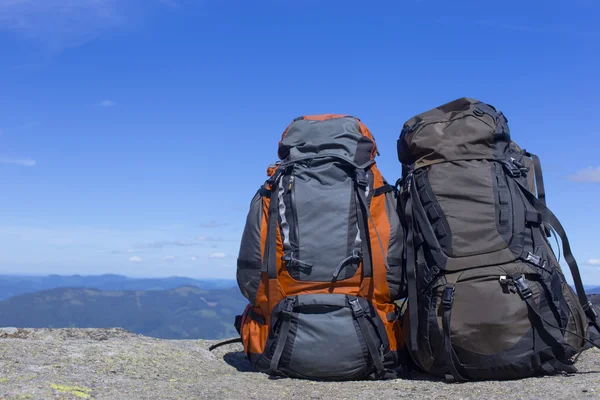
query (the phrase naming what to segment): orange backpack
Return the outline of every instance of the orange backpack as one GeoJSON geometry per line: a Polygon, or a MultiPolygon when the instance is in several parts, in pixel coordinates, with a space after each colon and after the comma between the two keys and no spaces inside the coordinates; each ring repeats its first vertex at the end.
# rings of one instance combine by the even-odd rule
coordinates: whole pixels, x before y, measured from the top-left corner
{"type": "Polygon", "coordinates": [[[279,161],[267,169],[269,178],[252,199],[241,242],[237,266],[237,281],[241,292],[250,302],[236,323],[247,357],[257,370],[273,375],[324,380],[379,379],[392,377],[404,354],[404,344],[398,318],[400,313],[395,301],[405,296],[403,273],[404,231],[396,210],[396,188],[386,182],[375,163],[377,149],[373,135],[359,119],[348,115],[326,114],[296,118],[284,131],[278,149],[279,161]]]}

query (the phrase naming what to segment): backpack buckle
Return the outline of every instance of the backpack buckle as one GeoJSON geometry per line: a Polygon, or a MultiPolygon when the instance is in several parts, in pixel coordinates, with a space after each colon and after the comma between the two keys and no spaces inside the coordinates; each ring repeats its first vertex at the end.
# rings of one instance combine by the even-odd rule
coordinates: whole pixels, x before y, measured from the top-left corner
{"type": "Polygon", "coordinates": [[[446,311],[451,309],[453,304],[454,297],[455,287],[454,285],[447,285],[444,289],[442,304],[443,307],[446,311]]]}
{"type": "Polygon", "coordinates": [[[281,317],[280,318],[285,321],[291,320],[291,316],[293,311],[293,307],[296,300],[295,296],[292,298],[287,298],[283,309],[280,313],[281,317]]]}
{"type": "Polygon", "coordinates": [[[349,302],[352,309],[353,315],[357,318],[364,316],[364,310],[360,304],[357,298],[349,302]]]}
{"type": "Polygon", "coordinates": [[[524,299],[526,299],[532,296],[532,292],[531,290],[525,281],[524,276],[520,275],[517,279],[513,279],[516,288],[523,298],[524,299]]]}
{"type": "Polygon", "coordinates": [[[589,301],[584,305],[582,307],[588,317],[594,321],[598,318],[598,314],[594,308],[592,303],[590,302],[592,301],[589,301]]]}
{"type": "Polygon", "coordinates": [[[356,182],[359,187],[363,188],[367,187],[368,183],[367,172],[362,169],[357,169],[356,172],[356,182]]]}
{"type": "Polygon", "coordinates": [[[541,257],[530,252],[528,252],[526,259],[526,261],[528,261],[539,267],[541,267],[544,265],[544,261],[541,257]]]}

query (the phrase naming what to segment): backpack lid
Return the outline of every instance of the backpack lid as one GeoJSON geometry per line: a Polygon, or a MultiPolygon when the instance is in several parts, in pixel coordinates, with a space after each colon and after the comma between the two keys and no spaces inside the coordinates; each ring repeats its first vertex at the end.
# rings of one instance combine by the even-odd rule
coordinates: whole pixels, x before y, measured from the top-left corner
{"type": "Polygon", "coordinates": [[[404,164],[413,165],[417,168],[441,162],[477,159],[492,159],[501,158],[510,142],[510,133],[505,116],[492,106],[475,99],[464,97],[442,105],[413,117],[405,122],[398,143],[397,151],[399,160],[404,164]]]}
{"type": "Polygon", "coordinates": [[[372,163],[377,153],[377,147],[373,136],[366,126],[357,118],[349,115],[341,114],[321,114],[317,115],[298,117],[286,128],[279,143],[278,155],[284,164],[297,161],[319,157],[334,157],[343,159],[357,167],[364,167],[372,163]]]}

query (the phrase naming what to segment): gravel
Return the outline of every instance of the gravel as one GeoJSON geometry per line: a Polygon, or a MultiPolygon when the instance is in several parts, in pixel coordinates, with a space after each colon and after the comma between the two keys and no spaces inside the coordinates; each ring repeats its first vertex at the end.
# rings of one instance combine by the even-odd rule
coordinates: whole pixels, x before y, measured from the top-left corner
{"type": "Polygon", "coordinates": [[[242,353],[240,344],[225,345],[210,352],[207,348],[217,342],[204,340],[162,340],[134,334],[121,329],[36,329],[0,328],[0,399],[105,399],[109,400],[146,399],[352,399],[405,398],[468,399],[472,398],[499,399],[561,399],[600,398],[600,350],[590,348],[580,356],[576,366],[581,371],[577,374],[499,382],[492,381],[450,384],[422,375],[388,381],[323,382],[289,379],[275,379],[261,373],[254,372],[242,353]]]}

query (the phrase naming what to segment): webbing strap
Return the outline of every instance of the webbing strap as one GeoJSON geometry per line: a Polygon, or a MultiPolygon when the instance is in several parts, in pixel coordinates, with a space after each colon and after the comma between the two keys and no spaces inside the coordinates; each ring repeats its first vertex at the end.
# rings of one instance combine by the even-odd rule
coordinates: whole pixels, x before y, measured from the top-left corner
{"type": "Polygon", "coordinates": [[[560,238],[561,238],[564,256],[572,275],[579,301],[589,319],[600,330],[597,320],[597,316],[591,304],[586,295],[577,263],[572,253],[566,233],[562,225],[555,215],[546,206],[546,205],[522,185],[519,181],[515,180],[518,185],[525,196],[533,205],[537,211],[541,214],[543,221],[552,226],[560,238]]]}
{"type": "Polygon", "coordinates": [[[455,356],[451,341],[450,323],[451,319],[452,308],[454,297],[454,284],[447,284],[444,290],[442,301],[443,312],[442,321],[444,336],[444,340],[445,362],[452,376],[454,381],[467,381],[458,371],[454,361],[455,356]]]}
{"type": "Polygon", "coordinates": [[[413,200],[412,196],[417,194],[412,193],[413,179],[413,175],[407,176],[408,192],[408,196],[405,209],[407,231],[406,242],[406,268],[408,296],[408,303],[410,323],[410,349],[415,353],[418,349],[418,342],[417,338],[418,328],[418,318],[416,278],[416,266],[414,246],[414,228],[413,205],[413,200]]]}
{"type": "Polygon", "coordinates": [[[278,372],[279,364],[287,340],[291,325],[291,321],[293,306],[296,298],[287,298],[285,305],[284,310],[281,311],[279,318],[283,321],[280,330],[275,350],[270,364],[270,368],[273,373],[278,372]]]}
{"type": "Polygon", "coordinates": [[[373,194],[373,196],[378,196],[382,194],[396,190],[397,189],[393,186],[389,184],[385,183],[384,185],[374,189],[373,194]]]}
{"type": "Polygon", "coordinates": [[[357,299],[349,301],[351,306],[353,314],[358,323],[371,357],[376,368],[378,377],[382,377],[386,371],[372,335],[369,328],[369,323],[366,318],[364,310],[357,299]]]}
{"type": "Polygon", "coordinates": [[[532,158],[534,164],[535,178],[537,194],[537,198],[546,206],[546,198],[542,172],[540,160],[538,156],[529,152],[526,152],[525,155],[532,158]]]}
{"type": "MultiPolygon", "coordinates": [[[[532,296],[523,296],[526,303],[530,310],[534,312],[539,319],[541,323],[563,332],[568,333],[577,337],[583,340],[597,348],[600,349],[600,345],[599,345],[585,337],[564,328],[555,325],[547,321],[541,314],[537,306],[534,302],[532,296]]],[[[557,347],[562,348],[562,346],[555,337],[548,332],[552,339],[552,340],[557,347]]]]}

